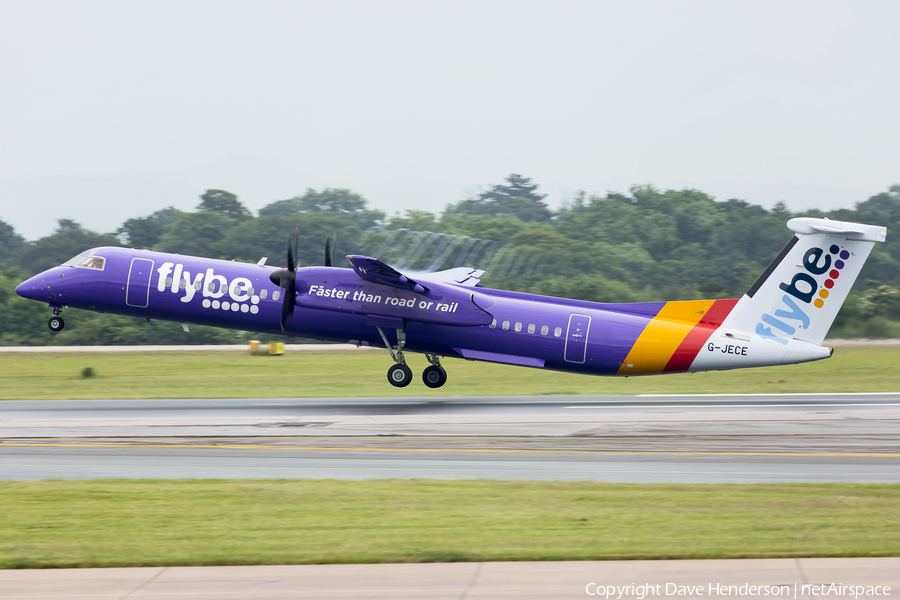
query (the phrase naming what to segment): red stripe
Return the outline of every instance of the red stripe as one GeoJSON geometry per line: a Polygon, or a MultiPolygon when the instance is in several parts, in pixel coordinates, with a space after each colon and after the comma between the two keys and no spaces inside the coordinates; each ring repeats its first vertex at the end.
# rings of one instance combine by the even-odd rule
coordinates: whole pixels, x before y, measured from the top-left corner
{"type": "Polygon", "coordinates": [[[663,372],[687,371],[690,367],[699,351],[732,310],[739,299],[725,299],[723,300],[716,300],[697,325],[693,327],[678,347],[666,365],[663,372]]]}

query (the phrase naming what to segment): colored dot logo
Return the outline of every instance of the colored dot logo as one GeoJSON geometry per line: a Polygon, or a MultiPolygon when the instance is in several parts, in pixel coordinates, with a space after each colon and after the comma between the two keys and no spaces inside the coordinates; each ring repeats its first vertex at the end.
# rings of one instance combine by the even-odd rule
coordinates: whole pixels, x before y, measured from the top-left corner
{"type": "Polygon", "coordinates": [[[830,253],[839,257],[833,263],[834,268],[829,273],[829,278],[824,283],[824,287],[819,292],[820,297],[815,299],[814,304],[818,309],[824,306],[824,299],[828,297],[831,289],[834,287],[835,281],[840,276],[840,270],[844,268],[846,260],[850,258],[850,253],[846,250],[842,250],[836,245],[831,245],[829,249],[830,253]]]}

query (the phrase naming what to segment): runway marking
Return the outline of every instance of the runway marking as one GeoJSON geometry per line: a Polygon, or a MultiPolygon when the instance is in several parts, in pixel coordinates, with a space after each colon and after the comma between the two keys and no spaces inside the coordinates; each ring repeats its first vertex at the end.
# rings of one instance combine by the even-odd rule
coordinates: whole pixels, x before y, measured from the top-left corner
{"type": "MultiPolygon", "coordinates": [[[[833,473],[815,473],[739,471],[697,471],[681,469],[675,470],[615,470],[593,469],[574,469],[562,471],[558,468],[548,469],[460,468],[407,467],[307,467],[211,466],[128,465],[82,464],[42,464],[0,463],[0,467],[18,467],[22,468],[49,467],[81,468],[158,469],[190,470],[194,469],[207,470],[258,470],[281,471],[364,471],[413,472],[426,471],[430,472],[495,473],[554,473],[571,474],[578,473],[629,474],[722,475],[769,475],[802,476],[833,476],[833,473]]],[[[900,473],[853,473],[839,475],[875,477],[898,477],[900,473]]]]}
{"type": "Polygon", "coordinates": [[[621,403],[617,404],[610,403],[605,405],[589,405],[565,406],[566,409],[620,408],[736,408],[793,407],[829,407],[840,408],[845,407],[900,406],[900,403],[859,403],[837,404],[833,403],[825,404],[814,404],[810,403],[798,404],[695,404],[691,405],[687,404],[668,404],[664,403],[644,404],[625,404],[621,403]]]}
{"type": "MultiPolygon", "coordinates": [[[[307,589],[294,590],[266,590],[262,592],[245,590],[241,591],[218,591],[212,592],[216,597],[221,596],[264,597],[271,595],[349,594],[381,594],[410,593],[431,595],[437,593],[456,593],[465,592],[470,588],[435,588],[421,589],[417,588],[375,589],[307,589]]],[[[28,595],[0,595],[0,599],[33,599],[42,598],[46,599],[91,598],[113,598],[152,597],[157,598],[195,596],[211,597],[209,591],[203,592],[147,592],[107,594],[100,593],[92,594],[50,594],[28,595]]],[[[581,591],[580,583],[577,587],[515,587],[480,585],[476,592],[527,592],[531,591],[564,592],[576,593],[581,591]]]]}
{"type": "Polygon", "coordinates": [[[687,456],[777,456],[800,457],[851,457],[874,458],[900,458],[900,453],[852,453],[830,452],[748,452],[726,451],[669,451],[649,450],[645,451],[629,450],[616,451],[608,450],[498,449],[472,448],[414,448],[378,447],[333,447],[309,446],[216,445],[169,444],[165,445],[149,444],[104,444],[30,443],[0,443],[0,448],[9,447],[48,447],[142,449],[208,449],[231,450],[285,450],[351,452],[384,452],[479,453],[514,454],[573,454],[596,455],[664,455],[687,456]]]}
{"type": "Polygon", "coordinates": [[[754,397],[789,396],[793,397],[800,396],[818,397],[819,396],[875,396],[900,395],[900,392],[833,392],[829,393],[720,393],[698,394],[635,394],[634,397],[754,397]]]}

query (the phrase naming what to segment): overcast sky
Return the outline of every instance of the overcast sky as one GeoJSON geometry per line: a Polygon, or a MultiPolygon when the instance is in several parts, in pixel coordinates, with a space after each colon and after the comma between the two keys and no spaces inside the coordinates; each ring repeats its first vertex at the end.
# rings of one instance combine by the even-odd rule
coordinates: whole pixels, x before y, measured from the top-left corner
{"type": "Polygon", "coordinates": [[[232,187],[252,208],[323,185],[364,191],[376,207],[392,211],[416,207],[438,211],[473,188],[499,182],[512,171],[530,176],[548,191],[554,204],[577,188],[599,193],[636,183],[696,187],[724,198],[735,196],[766,205],[782,198],[795,208],[851,204],[900,181],[900,2],[680,1],[363,1],[359,2],[139,1],[0,1],[0,216],[30,238],[50,232],[55,216],[72,216],[94,229],[111,230],[126,216],[135,216],[172,203],[189,209],[205,187],[232,187]]]}

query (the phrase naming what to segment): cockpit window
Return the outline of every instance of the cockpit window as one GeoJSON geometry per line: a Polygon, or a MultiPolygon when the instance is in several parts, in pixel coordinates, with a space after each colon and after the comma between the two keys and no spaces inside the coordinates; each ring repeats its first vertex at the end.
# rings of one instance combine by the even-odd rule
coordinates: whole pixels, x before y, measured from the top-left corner
{"type": "Polygon", "coordinates": [[[65,262],[64,265],[80,268],[84,268],[98,270],[103,270],[105,266],[105,258],[97,256],[79,255],[65,262]]]}

